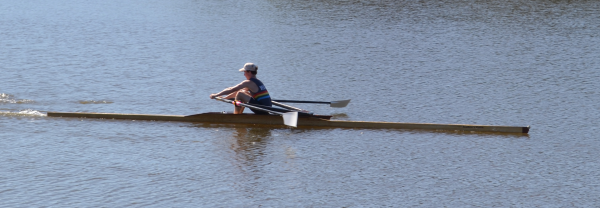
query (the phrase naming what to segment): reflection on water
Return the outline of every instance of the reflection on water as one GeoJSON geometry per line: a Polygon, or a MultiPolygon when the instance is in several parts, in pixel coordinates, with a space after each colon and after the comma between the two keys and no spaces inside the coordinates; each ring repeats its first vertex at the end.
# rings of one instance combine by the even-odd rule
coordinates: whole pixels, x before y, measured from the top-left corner
{"type": "Polygon", "coordinates": [[[220,129],[217,131],[225,132],[229,132],[226,136],[226,138],[232,138],[229,144],[229,148],[235,152],[240,163],[249,166],[254,166],[253,162],[258,160],[264,155],[264,151],[270,140],[273,139],[272,131],[284,129],[286,128],[278,128],[274,126],[266,125],[236,124],[201,123],[194,123],[192,126],[209,129],[220,129]]]}
{"type": "Polygon", "coordinates": [[[264,150],[268,143],[271,138],[271,129],[265,128],[252,128],[236,127],[233,137],[236,142],[231,144],[231,149],[238,154],[239,159],[243,160],[243,163],[250,164],[256,160],[264,155],[264,150]]]}

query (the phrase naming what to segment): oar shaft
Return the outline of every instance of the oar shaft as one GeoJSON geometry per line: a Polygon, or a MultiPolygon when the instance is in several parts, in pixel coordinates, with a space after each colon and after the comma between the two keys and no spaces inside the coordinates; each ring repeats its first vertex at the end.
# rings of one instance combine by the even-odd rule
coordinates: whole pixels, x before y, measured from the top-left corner
{"type": "Polygon", "coordinates": [[[308,112],[308,111],[295,107],[283,104],[276,101],[271,101],[272,104],[275,105],[291,110],[303,112],[308,112]]]}
{"type": "Polygon", "coordinates": [[[308,103],[325,104],[331,104],[331,102],[317,101],[310,101],[294,100],[273,100],[271,101],[279,102],[296,103],[308,103]]]}
{"type": "Polygon", "coordinates": [[[339,108],[346,107],[350,101],[351,100],[344,100],[325,102],[327,101],[312,101],[294,100],[271,100],[277,102],[297,103],[303,103],[322,104],[329,104],[331,108],[332,107],[339,108]]]}

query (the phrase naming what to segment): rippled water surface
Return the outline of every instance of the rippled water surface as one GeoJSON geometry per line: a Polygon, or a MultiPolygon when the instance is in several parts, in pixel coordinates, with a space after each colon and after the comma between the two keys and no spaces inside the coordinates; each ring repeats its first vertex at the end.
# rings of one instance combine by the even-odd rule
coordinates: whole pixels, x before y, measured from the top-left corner
{"type": "Polygon", "coordinates": [[[600,143],[598,137],[600,114],[600,48],[600,3],[594,1],[297,1],[135,0],[94,2],[74,0],[58,1],[0,1],[0,168],[0,207],[432,207],[600,207],[600,143]],[[260,68],[258,76],[276,99],[327,100],[353,99],[347,108],[302,104],[296,106],[344,120],[531,126],[529,135],[403,130],[327,129],[288,128],[267,126],[63,118],[46,117],[48,111],[131,113],[187,115],[205,112],[234,110],[230,105],[210,100],[208,96],[245,79],[237,70],[247,62],[255,62],[260,68]]]}

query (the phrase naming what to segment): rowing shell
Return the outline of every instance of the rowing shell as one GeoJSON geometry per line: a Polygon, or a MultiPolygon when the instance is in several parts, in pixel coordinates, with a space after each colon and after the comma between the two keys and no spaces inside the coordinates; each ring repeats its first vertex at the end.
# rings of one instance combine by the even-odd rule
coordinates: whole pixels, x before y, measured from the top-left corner
{"type": "MultiPolygon", "coordinates": [[[[297,125],[301,127],[349,128],[386,129],[417,129],[440,130],[466,131],[487,132],[516,133],[523,133],[528,134],[530,127],[481,125],[455,124],[412,123],[384,122],[352,121],[329,120],[332,116],[320,115],[298,117],[297,125]]],[[[197,122],[208,123],[224,123],[247,124],[284,125],[281,116],[271,115],[243,114],[235,114],[215,112],[198,114],[186,116],[182,115],[161,115],[139,114],[92,113],[80,112],[48,112],[46,116],[53,117],[66,117],[89,118],[112,119],[144,120],[165,121],[197,122]]]]}

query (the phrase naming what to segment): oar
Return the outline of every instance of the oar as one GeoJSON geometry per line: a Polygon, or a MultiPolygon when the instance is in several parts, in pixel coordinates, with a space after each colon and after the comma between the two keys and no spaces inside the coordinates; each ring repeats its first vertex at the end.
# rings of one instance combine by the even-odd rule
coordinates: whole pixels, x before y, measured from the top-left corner
{"type": "Polygon", "coordinates": [[[339,108],[346,107],[350,101],[350,99],[346,100],[332,101],[326,102],[328,101],[311,101],[293,100],[271,100],[274,101],[278,102],[297,103],[304,103],[323,104],[330,104],[330,108],[331,107],[339,108]]]}
{"type": "Polygon", "coordinates": [[[274,105],[276,105],[289,110],[296,111],[312,115],[313,113],[309,111],[305,110],[295,107],[288,105],[283,104],[276,101],[272,101],[270,102],[274,105]]]}
{"type": "MultiPolygon", "coordinates": [[[[297,127],[298,113],[297,111],[283,113],[266,109],[255,106],[239,102],[235,104],[237,105],[263,111],[271,113],[280,115],[283,117],[284,123],[285,125],[290,126],[297,127]]],[[[222,101],[228,103],[229,103],[236,102],[231,100],[225,99],[221,97],[215,97],[216,100],[222,101]]]]}

